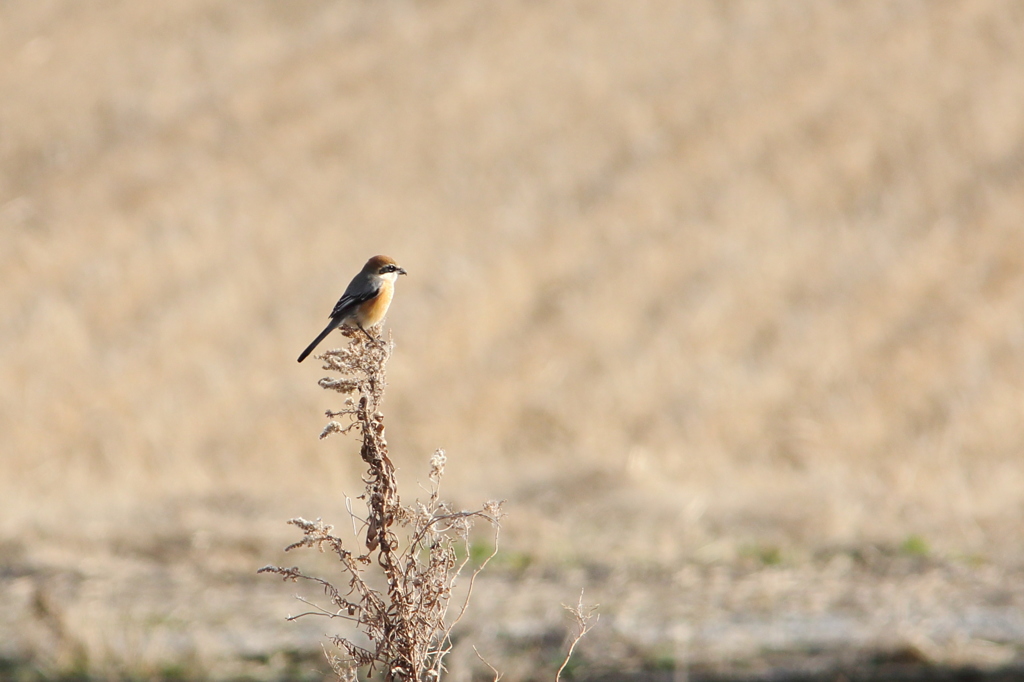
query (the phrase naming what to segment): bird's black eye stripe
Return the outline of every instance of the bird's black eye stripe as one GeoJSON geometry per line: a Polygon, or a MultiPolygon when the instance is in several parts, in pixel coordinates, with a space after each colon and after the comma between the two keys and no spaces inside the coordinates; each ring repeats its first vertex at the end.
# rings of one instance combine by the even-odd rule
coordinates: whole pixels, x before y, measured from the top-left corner
{"type": "Polygon", "coordinates": [[[383,274],[393,272],[397,270],[397,266],[389,264],[382,267],[379,274],[383,274]]]}

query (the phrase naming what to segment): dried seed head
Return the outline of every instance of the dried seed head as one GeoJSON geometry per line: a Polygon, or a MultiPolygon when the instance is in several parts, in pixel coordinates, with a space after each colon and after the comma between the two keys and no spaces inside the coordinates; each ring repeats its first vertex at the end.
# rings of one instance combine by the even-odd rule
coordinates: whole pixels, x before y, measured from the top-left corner
{"type": "Polygon", "coordinates": [[[443,449],[437,449],[432,456],[430,460],[430,472],[429,477],[433,480],[440,479],[444,472],[444,468],[447,460],[445,452],[443,449]]]}

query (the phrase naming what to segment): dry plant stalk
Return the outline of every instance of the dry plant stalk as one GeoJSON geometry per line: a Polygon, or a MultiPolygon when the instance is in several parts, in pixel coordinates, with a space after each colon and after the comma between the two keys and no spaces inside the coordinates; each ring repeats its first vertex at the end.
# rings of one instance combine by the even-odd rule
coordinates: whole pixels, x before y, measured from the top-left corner
{"type": "Polygon", "coordinates": [[[600,615],[597,611],[599,605],[583,605],[583,594],[582,590],[579,599],[575,606],[563,604],[564,608],[573,616],[576,622],[577,632],[571,641],[566,655],[555,676],[555,682],[561,682],[562,673],[568,665],[577,645],[583,638],[598,622],[600,615]]]}
{"type": "Polygon", "coordinates": [[[370,640],[370,647],[358,646],[346,634],[330,637],[341,654],[327,654],[333,670],[342,680],[354,680],[357,667],[370,666],[370,674],[379,669],[387,682],[413,681],[432,682],[440,678],[444,657],[451,649],[450,632],[465,612],[476,576],[497,552],[501,502],[489,502],[475,511],[455,511],[438,496],[446,459],[444,451],[436,451],[430,461],[428,500],[404,507],[399,498],[394,467],[389,457],[381,405],[384,398],[386,365],[393,348],[392,338],[369,340],[364,334],[342,331],[350,340],[348,347],[323,353],[325,368],[341,375],[320,379],[320,387],[348,395],[341,410],[326,413],[331,420],[319,437],[359,430],[362,441],[360,454],[368,469],[364,477],[366,510],[364,550],[345,547],[342,539],[332,534],[333,526],[300,518],[288,521],[303,531],[303,539],[287,547],[286,551],[308,546],[333,552],[340,561],[344,587],[328,579],[305,574],[297,567],[266,566],[258,572],[273,573],[291,581],[307,580],[321,585],[330,601],[329,608],[306,601],[313,609],[288,619],[317,615],[344,620],[370,640]],[[467,594],[452,622],[447,621],[453,586],[470,559],[469,533],[475,519],[489,522],[494,530],[494,550],[471,574],[467,594]],[[385,579],[386,591],[375,590],[367,581],[374,561],[385,579]],[[455,546],[465,546],[464,558],[459,560],[455,546]]]}

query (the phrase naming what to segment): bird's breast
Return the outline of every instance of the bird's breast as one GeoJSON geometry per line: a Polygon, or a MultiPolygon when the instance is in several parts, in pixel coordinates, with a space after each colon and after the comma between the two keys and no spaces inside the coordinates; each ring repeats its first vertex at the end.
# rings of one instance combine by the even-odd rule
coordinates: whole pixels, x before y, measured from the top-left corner
{"type": "Polygon", "coordinates": [[[379,323],[384,317],[392,300],[394,289],[390,283],[386,283],[382,286],[378,295],[361,306],[357,314],[359,324],[365,327],[370,327],[379,323]]]}

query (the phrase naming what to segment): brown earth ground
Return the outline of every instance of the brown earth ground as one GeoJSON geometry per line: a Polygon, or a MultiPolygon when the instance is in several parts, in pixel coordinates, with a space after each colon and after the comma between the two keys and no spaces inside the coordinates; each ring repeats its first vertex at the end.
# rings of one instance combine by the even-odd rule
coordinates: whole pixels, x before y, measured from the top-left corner
{"type": "Polygon", "coordinates": [[[552,679],[568,624],[560,603],[601,602],[601,624],[580,646],[576,675],[628,670],[761,672],[888,660],[997,667],[1024,661],[1024,3],[1001,0],[863,2],[655,1],[640,2],[217,0],[7,0],[0,4],[0,655],[0,675],[270,676],[314,674],[324,621],[282,622],[299,608],[291,587],[252,573],[265,563],[286,563],[290,516],[345,520],[344,495],[360,491],[354,439],[316,439],[334,397],[317,389],[317,362],[295,363],[352,274],[370,254],[390,253],[408,269],[387,322],[397,342],[388,391],[389,440],[411,496],[435,447],[448,449],[447,493],[459,506],[508,499],[500,557],[477,588],[452,659],[452,680],[489,674],[469,645],[513,679],[552,679]]]}

